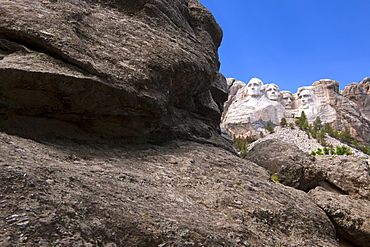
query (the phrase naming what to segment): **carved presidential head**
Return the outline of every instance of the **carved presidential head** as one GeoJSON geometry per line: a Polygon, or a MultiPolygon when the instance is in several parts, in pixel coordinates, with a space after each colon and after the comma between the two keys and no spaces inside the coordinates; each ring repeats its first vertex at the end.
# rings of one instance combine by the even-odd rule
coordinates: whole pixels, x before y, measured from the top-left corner
{"type": "Polygon", "coordinates": [[[286,109],[293,109],[293,103],[294,99],[293,94],[289,91],[281,91],[281,103],[284,107],[286,109]]]}
{"type": "Polygon", "coordinates": [[[313,90],[308,87],[304,87],[299,89],[298,90],[298,98],[301,103],[301,106],[304,108],[310,107],[308,106],[313,103],[313,90]]]}
{"type": "Polygon", "coordinates": [[[280,89],[276,84],[272,83],[270,84],[266,84],[264,87],[265,94],[268,99],[274,101],[278,101],[280,97],[281,93],[280,94],[280,89]]]}
{"type": "Polygon", "coordinates": [[[248,83],[246,89],[248,96],[254,97],[258,97],[262,95],[263,93],[263,83],[260,79],[256,78],[252,78],[248,83]]]}

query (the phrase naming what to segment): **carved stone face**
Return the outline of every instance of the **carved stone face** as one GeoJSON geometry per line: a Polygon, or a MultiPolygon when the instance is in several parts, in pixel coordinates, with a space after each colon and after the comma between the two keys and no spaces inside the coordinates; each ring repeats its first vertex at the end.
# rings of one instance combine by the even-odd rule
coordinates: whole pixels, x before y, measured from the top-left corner
{"type": "Polygon", "coordinates": [[[303,107],[307,106],[311,103],[313,102],[311,93],[310,91],[305,89],[306,90],[302,90],[299,95],[299,98],[301,102],[303,107]]]}
{"type": "Polygon", "coordinates": [[[283,91],[282,96],[281,102],[283,106],[287,109],[292,109],[293,107],[293,95],[289,92],[284,92],[283,91]]]}
{"type": "Polygon", "coordinates": [[[280,95],[280,90],[277,85],[273,84],[268,84],[265,90],[266,97],[270,100],[275,101],[277,101],[279,99],[280,95]]]}
{"type": "Polygon", "coordinates": [[[247,85],[247,89],[248,95],[254,97],[258,97],[258,96],[262,95],[262,85],[263,85],[262,81],[257,78],[252,78],[247,85]]]}

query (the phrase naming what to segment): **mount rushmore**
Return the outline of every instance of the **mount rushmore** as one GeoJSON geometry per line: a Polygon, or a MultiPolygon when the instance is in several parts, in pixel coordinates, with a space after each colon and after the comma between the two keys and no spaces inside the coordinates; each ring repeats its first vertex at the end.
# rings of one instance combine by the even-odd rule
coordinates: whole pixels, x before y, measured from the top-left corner
{"type": "Polygon", "coordinates": [[[295,94],[288,91],[280,91],[279,86],[273,83],[269,84],[265,84],[258,78],[252,78],[247,84],[230,77],[227,81],[230,93],[223,112],[221,126],[228,131],[231,136],[237,136],[244,137],[253,135],[257,135],[265,130],[267,122],[277,126],[283,117],[289,122],[294,122],[295,117],[300,116],[303,110],[309,123],[313,123],[318,116],[323,123],[330,123],[335,130],[342,131],[349,128],[351,136],[364,143],[369,143],[370,137],[370,96],[369,91],[370,79],[366,78],[359,83],[353,83],[345,87],[343,91],[339,90],[339,82],[329,79],[325,79],[314,82],[311,86],[300,87],[295,94]]]}

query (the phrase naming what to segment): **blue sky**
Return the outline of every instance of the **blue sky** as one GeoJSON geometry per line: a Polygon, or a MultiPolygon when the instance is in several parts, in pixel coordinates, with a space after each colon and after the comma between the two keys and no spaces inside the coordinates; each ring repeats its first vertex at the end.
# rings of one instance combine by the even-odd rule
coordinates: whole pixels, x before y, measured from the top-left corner
{"type": "Polygon", "coordinates": [[[245,82],[254,77],[260,78],[265,84],[272,83],[279,85],[280,89],[296,92],[298,87],[307,86],[320,79],[331,79],[339,81],[341,89],[353,82],[358,82],[366,77],[370,77],[370,0],[214,0],[198,0],[204,5],[211,10],[224,33],[223,41],[219,50],[221,65],[220,71],[227,77],[232,77],[245,82]]]}

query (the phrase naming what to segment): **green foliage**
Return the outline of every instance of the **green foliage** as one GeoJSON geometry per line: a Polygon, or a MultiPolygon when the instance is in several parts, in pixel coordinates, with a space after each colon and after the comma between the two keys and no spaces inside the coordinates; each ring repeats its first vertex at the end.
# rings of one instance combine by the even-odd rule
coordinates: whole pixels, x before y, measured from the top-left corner
{"type": "Polygon", "coordinates": [[[348,147],[344,146],[341,147],[337,146],[335,151],[332,147],[324,147],[324,149],[318,148],[318,150],[316,151],[311,151],[311,155],[330,155],[351,155],[353,154],[348,147]]]}
{"type": "Polygon", "coordinates": [[[280,122],[280,126],[282,127],[286,127],[287,125],[287,120],[284,118],[282,118],[280,122]]]}
{"type": "Polygon", "coordinates": [[[315,122],[314,120],[313,126],[315,129],[320,130],[322,127],[322,122],[319,116],[317,116],[315,122]]]}
{"type": "Polygon", "coordinates": [[[361,150],[363,153],[370,155],[370,146],[366,145],[362,147],[361,150]]]}
{"type": "Polygon", "coordinates": [[[274,172],[271,176],[271,180],[276,182],[280,182],[281,180],[282,179],[278,178],[276,174],[274,172]]]}
{"type": "Polygon", "coordinates": [[[260,137],[263,138],[264,137],[264,133],[261,131],[260,133],[260,137]]]}
{"type": "Polygon", "coordinates": [[[257,137],[253,136],[249,136],[244,138],[238,137],[234,137],[234,146],[237,150],[241,150],[244,144],[249,144],[257,140],[257,137]]]}
{"type": "Polygon", "coordinates": [[[298,126],[301,130],[305,129],[308,129],[309,124],[308,126],[307,118],[303,110],[300,117],[296,117],[296,122],[295,120],[296,126],[298,126]]]}
{"type": "Polygon", "coordinates": [[[323,146],[327,146],[327,144],[326,140],[322,139],[320,139],[319,143],[323,146]]]}
{"type": "Polygon", "coordinates": [[[304,122],[302,126],[302,130],[308,130],[309,129],[309,125],[307,121],[305,122],[304,122]]]}
{"type": "Polygon", "coordinates": [[[347,146],[344,146],[340,147],[336,147],[336,154],[339,155],[352,155],[352,152],[350,152],[350,148],[346,147],[347,146]]]}
{"type": "Polygon", "coordinates": [[[274,128],[269,121],[267,124],[267,127],[266,128],[269,133],[273,133],[274,132],[274,128]]]}
{"type": "Polygon", "coordinates": [[[247,149],[248,145],[249,144],[257,140],[257,137],[253,136],[249,136],[244,138],[238,137],[234,137],[234,147],[241,152],[239,154],[241,158],[245,158],[248,148],[247,149]]]}
{"type": "Polygon", "coordinates": [[[243,143],[241,150],[239,156],[240,154],[240,157],[244,159],[246,156],[247,151],[247,147],[246,143],[243,143]]]}
{"type": "Polygon", "coordinates": [[[294,124],[293,123],[289,123],[289,127],[292,129],[294,129],[294,124]]]}
{"type": "Polygon", "coordinates": [[[327,132],[329,136],[336,138],[334,130],[332,128],[330,123],[325,123],[324,128],[326,132],[326,134],[327,132]]]}
{"type": "Polygon", "coordinates": [[[321,129],[319,132],[319,137],[320,139],[324,139],[326,135],[326,133],[325,129],[321,129]]]}
{"type": "Polygon", "coordinates": [[[309,131],[306,131],[306,132],[308,139],[311,139],[311,136],[309,131]]]}
{"type": "Polygon", "coordinates": [[[321,148],[318,148],[318,150],[316,152],[317,155],[324,155],[324,153],[323,153],[321,148]]]}
{"type": "Polygon", "coordinates": [[[349,128],[347,127],[346,126],[345,130],[339,133],[339,140],[350,145],[353,144],[354,140],[354,139],[355,138],[351,137],[349,128]]]}
{"type": "Polygon", "coordinates": [[[317,130],[313,129],[310,131],[312,137],[316,139],[317,137],[317,130]]]}
{"type": "Polygon", "coordinates": [[[324,149],[323,150],[325,155],[329,155],[330,153],[330,149],[328,147],[324,147],[324,149]]]}

